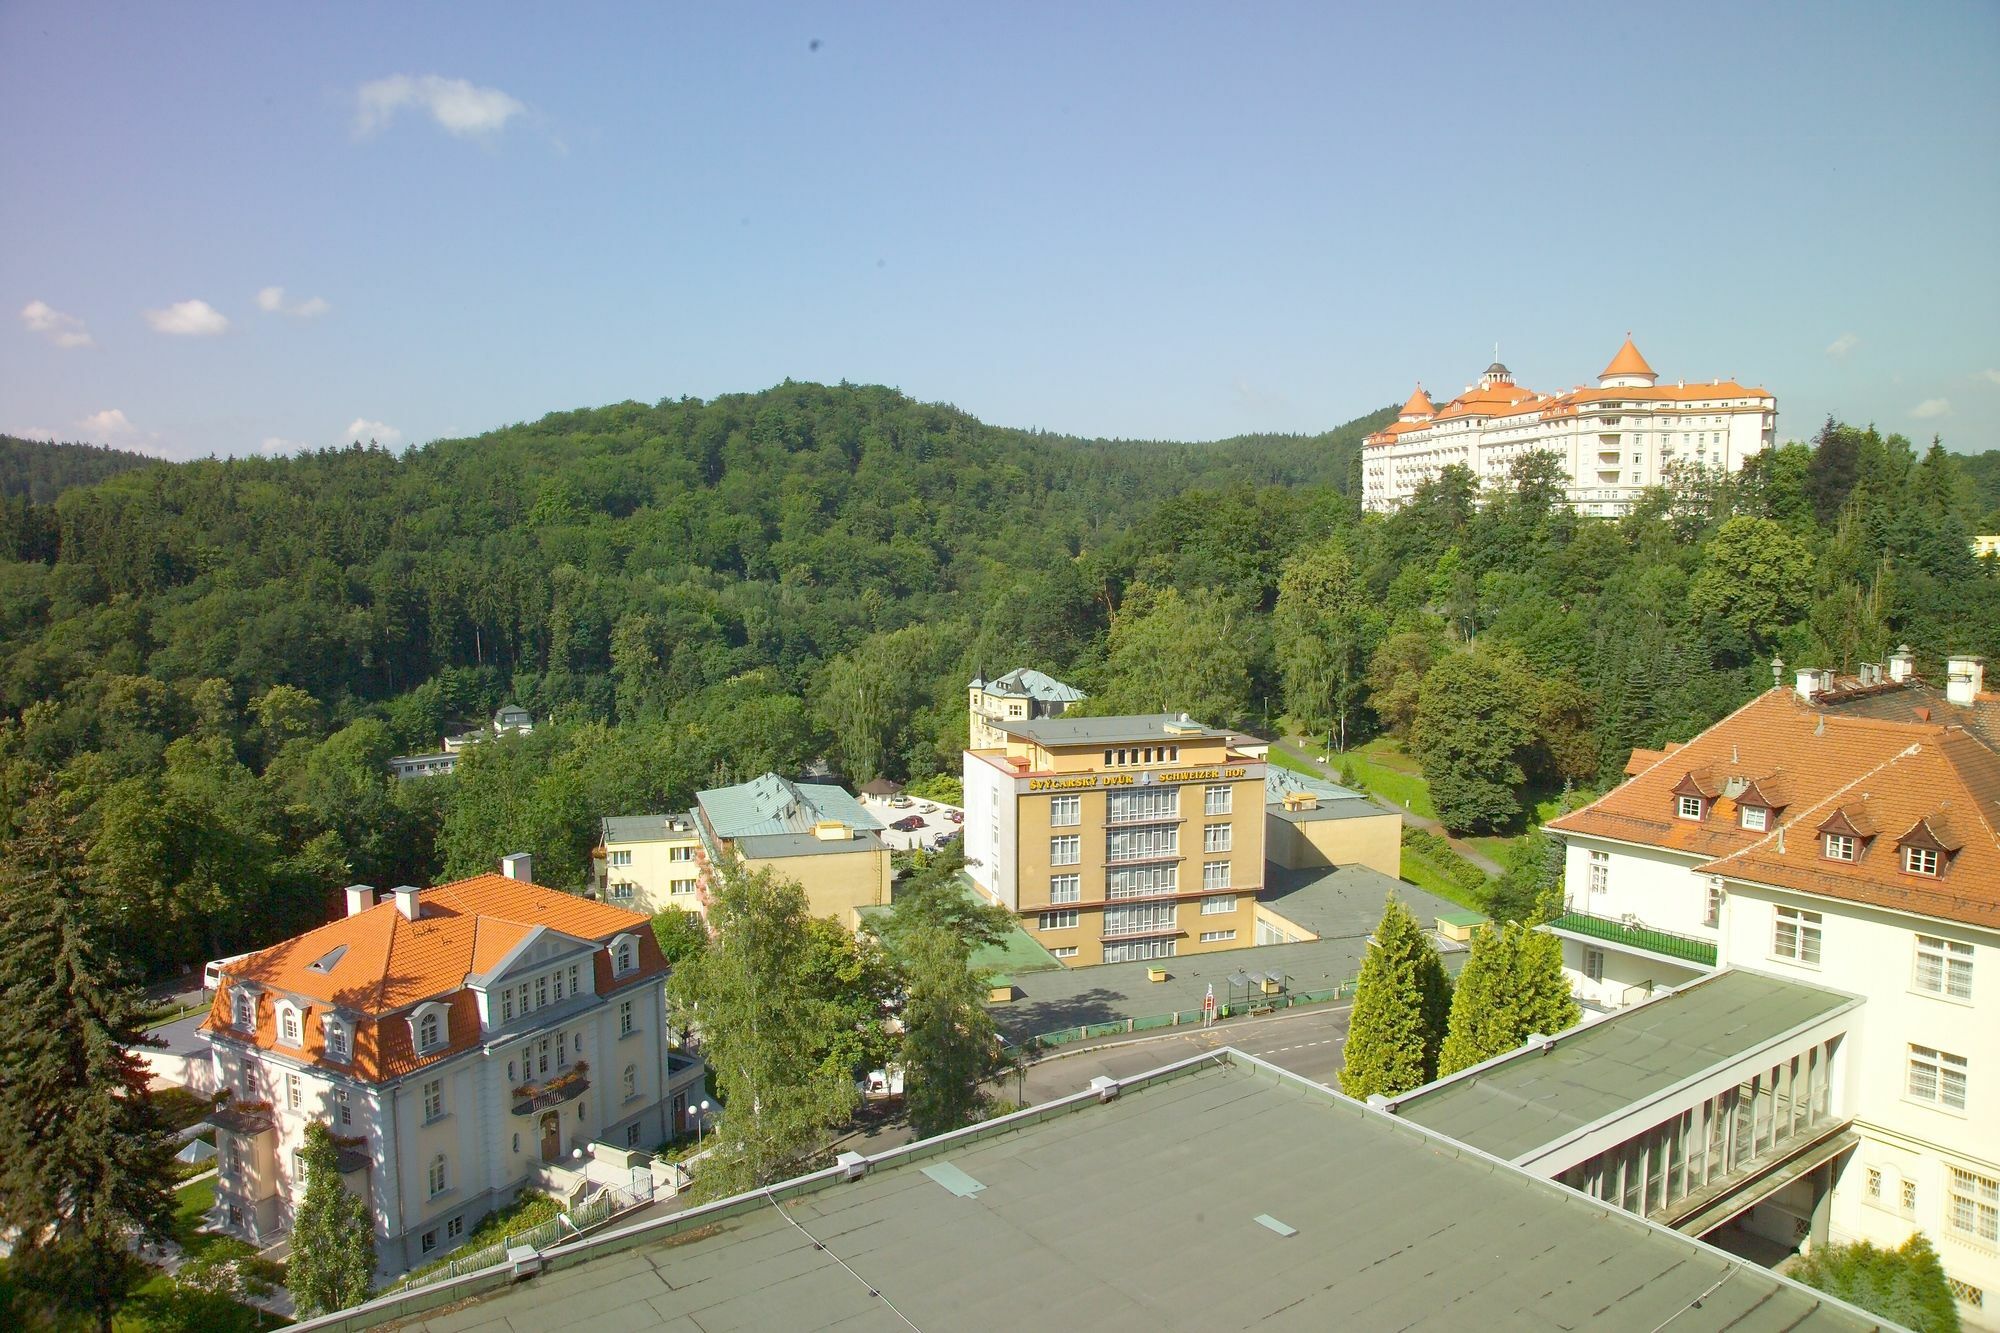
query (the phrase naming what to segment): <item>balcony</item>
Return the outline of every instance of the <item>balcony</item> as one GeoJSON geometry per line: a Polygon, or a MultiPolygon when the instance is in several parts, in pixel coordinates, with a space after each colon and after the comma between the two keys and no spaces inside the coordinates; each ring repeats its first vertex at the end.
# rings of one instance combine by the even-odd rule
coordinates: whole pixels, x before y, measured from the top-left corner
{"type": "Polygon", "coordinates": [[[1717,960],[1717,945],[1712,942],[1648,927],[1635,921],[1628,921],[1571,911],[1546,923],[1549,929],[1603,941],[1636,951],[1707,967],[1715,967],[1717,960]]]}

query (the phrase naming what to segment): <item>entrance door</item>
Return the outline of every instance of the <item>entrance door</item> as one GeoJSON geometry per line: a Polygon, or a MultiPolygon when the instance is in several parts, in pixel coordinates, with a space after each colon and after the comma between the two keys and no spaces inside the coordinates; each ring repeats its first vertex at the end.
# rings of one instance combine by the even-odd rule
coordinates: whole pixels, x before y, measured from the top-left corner
{"type": "Polygon", "coordinates": [[[542,1116],[541,1127],[541,1152],[542,1160],[552,1162],[560,1159],[560,1139],[559,1112],[551,1111],[542,1116]]]}

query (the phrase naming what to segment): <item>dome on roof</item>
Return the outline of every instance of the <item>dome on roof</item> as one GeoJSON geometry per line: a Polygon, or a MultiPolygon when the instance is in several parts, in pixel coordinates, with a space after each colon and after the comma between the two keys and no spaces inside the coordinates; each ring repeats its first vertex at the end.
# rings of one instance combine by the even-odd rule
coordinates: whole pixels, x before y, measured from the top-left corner
{"type": "Polygon", "coordinates": [[[1497,360],[1489,365],[1485,373],[1488,375],[1499,376],[1509,376],[1511,373],[1506,366],[1497,360]]]}

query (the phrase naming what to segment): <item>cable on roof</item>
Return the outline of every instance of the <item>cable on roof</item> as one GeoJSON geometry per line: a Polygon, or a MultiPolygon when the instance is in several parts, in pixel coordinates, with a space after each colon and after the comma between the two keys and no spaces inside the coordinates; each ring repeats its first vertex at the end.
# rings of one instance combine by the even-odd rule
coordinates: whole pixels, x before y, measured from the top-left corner
{"type": "Polygon", "coordinates": [[[1649,1333],[1658,1333],[1690,1310],[1700,1308],[1704,1301],[1718,1290],[1738,1269],[1732,1263],[1719,1279],[1693,1300],[1655,1327],[1649,1333]]]}
{"type": "Polygon", "coordinates": [[[867,1291],[869,1295],[878,1299],[907,1327],[920,1333],[920,1328],[898,1309],[893,1302],[874,1285],[870,1283],[787,1212],[783,1208],[767,1187],[763,1192],[766,1198],[785,1221],[798,1230],[820,1251],[826,1254],[867,1291]]]}

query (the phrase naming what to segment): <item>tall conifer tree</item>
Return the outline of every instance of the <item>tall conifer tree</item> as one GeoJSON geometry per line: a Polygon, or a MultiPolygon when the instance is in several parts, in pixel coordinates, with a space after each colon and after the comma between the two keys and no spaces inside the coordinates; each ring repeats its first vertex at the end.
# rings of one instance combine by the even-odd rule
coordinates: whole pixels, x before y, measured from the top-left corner
{"type": "Polygon", "coordinates": [[[1451,1074],[1512,1048],[1511,985],[1513,978],[1513,934],[1511,926],[1501,933],[1483,925],[1475,934],[1467,960],[1454,985],[1446,1038],[1442,1045],[1436,1072],[1440,1076],[1451,1074]]]}
{"type": "Polygon", "coordinates": [[[146,1041],[138,1026],[138,1005],[106,943],[102,901],[94,888],[73,798],[46,784],[21,809],[17,831],[0,860],[0,1145],[0,1226],[18,1235],[15,1262],[25,1284],[58,1309],[87,1314],[108,1333],[114,1310],[137,1275],[126,1244],[133,1233],[152,1241],[167,1236],[172,1212],[170,1136],[147,1090],[148,1075],[130,1048],[146,1041]]]}
{"type": "Polygon", "coordinates": [[[1450,1004],[1450,984],[1436,951],[1407,907],[1391,892],[1362,970],[1340,1078],[1342,1091],[1355,1098],[1401,1093],[1430,1080],[1435,1074],[1450,1004]]]}
{"type": "Polygon", "coordinates": [[[303,1316],[310,1317],[356,1305],[368,1296],[375,1267],[373,1225],[364,1201],[344,1188],[339,1172],[337,1143],[328,1127],[317,1122],[307,1125],[303,1157],[306,1187],[293,1224],[292,1255],[287,1270],[287,1283],[303,1316]]]}

